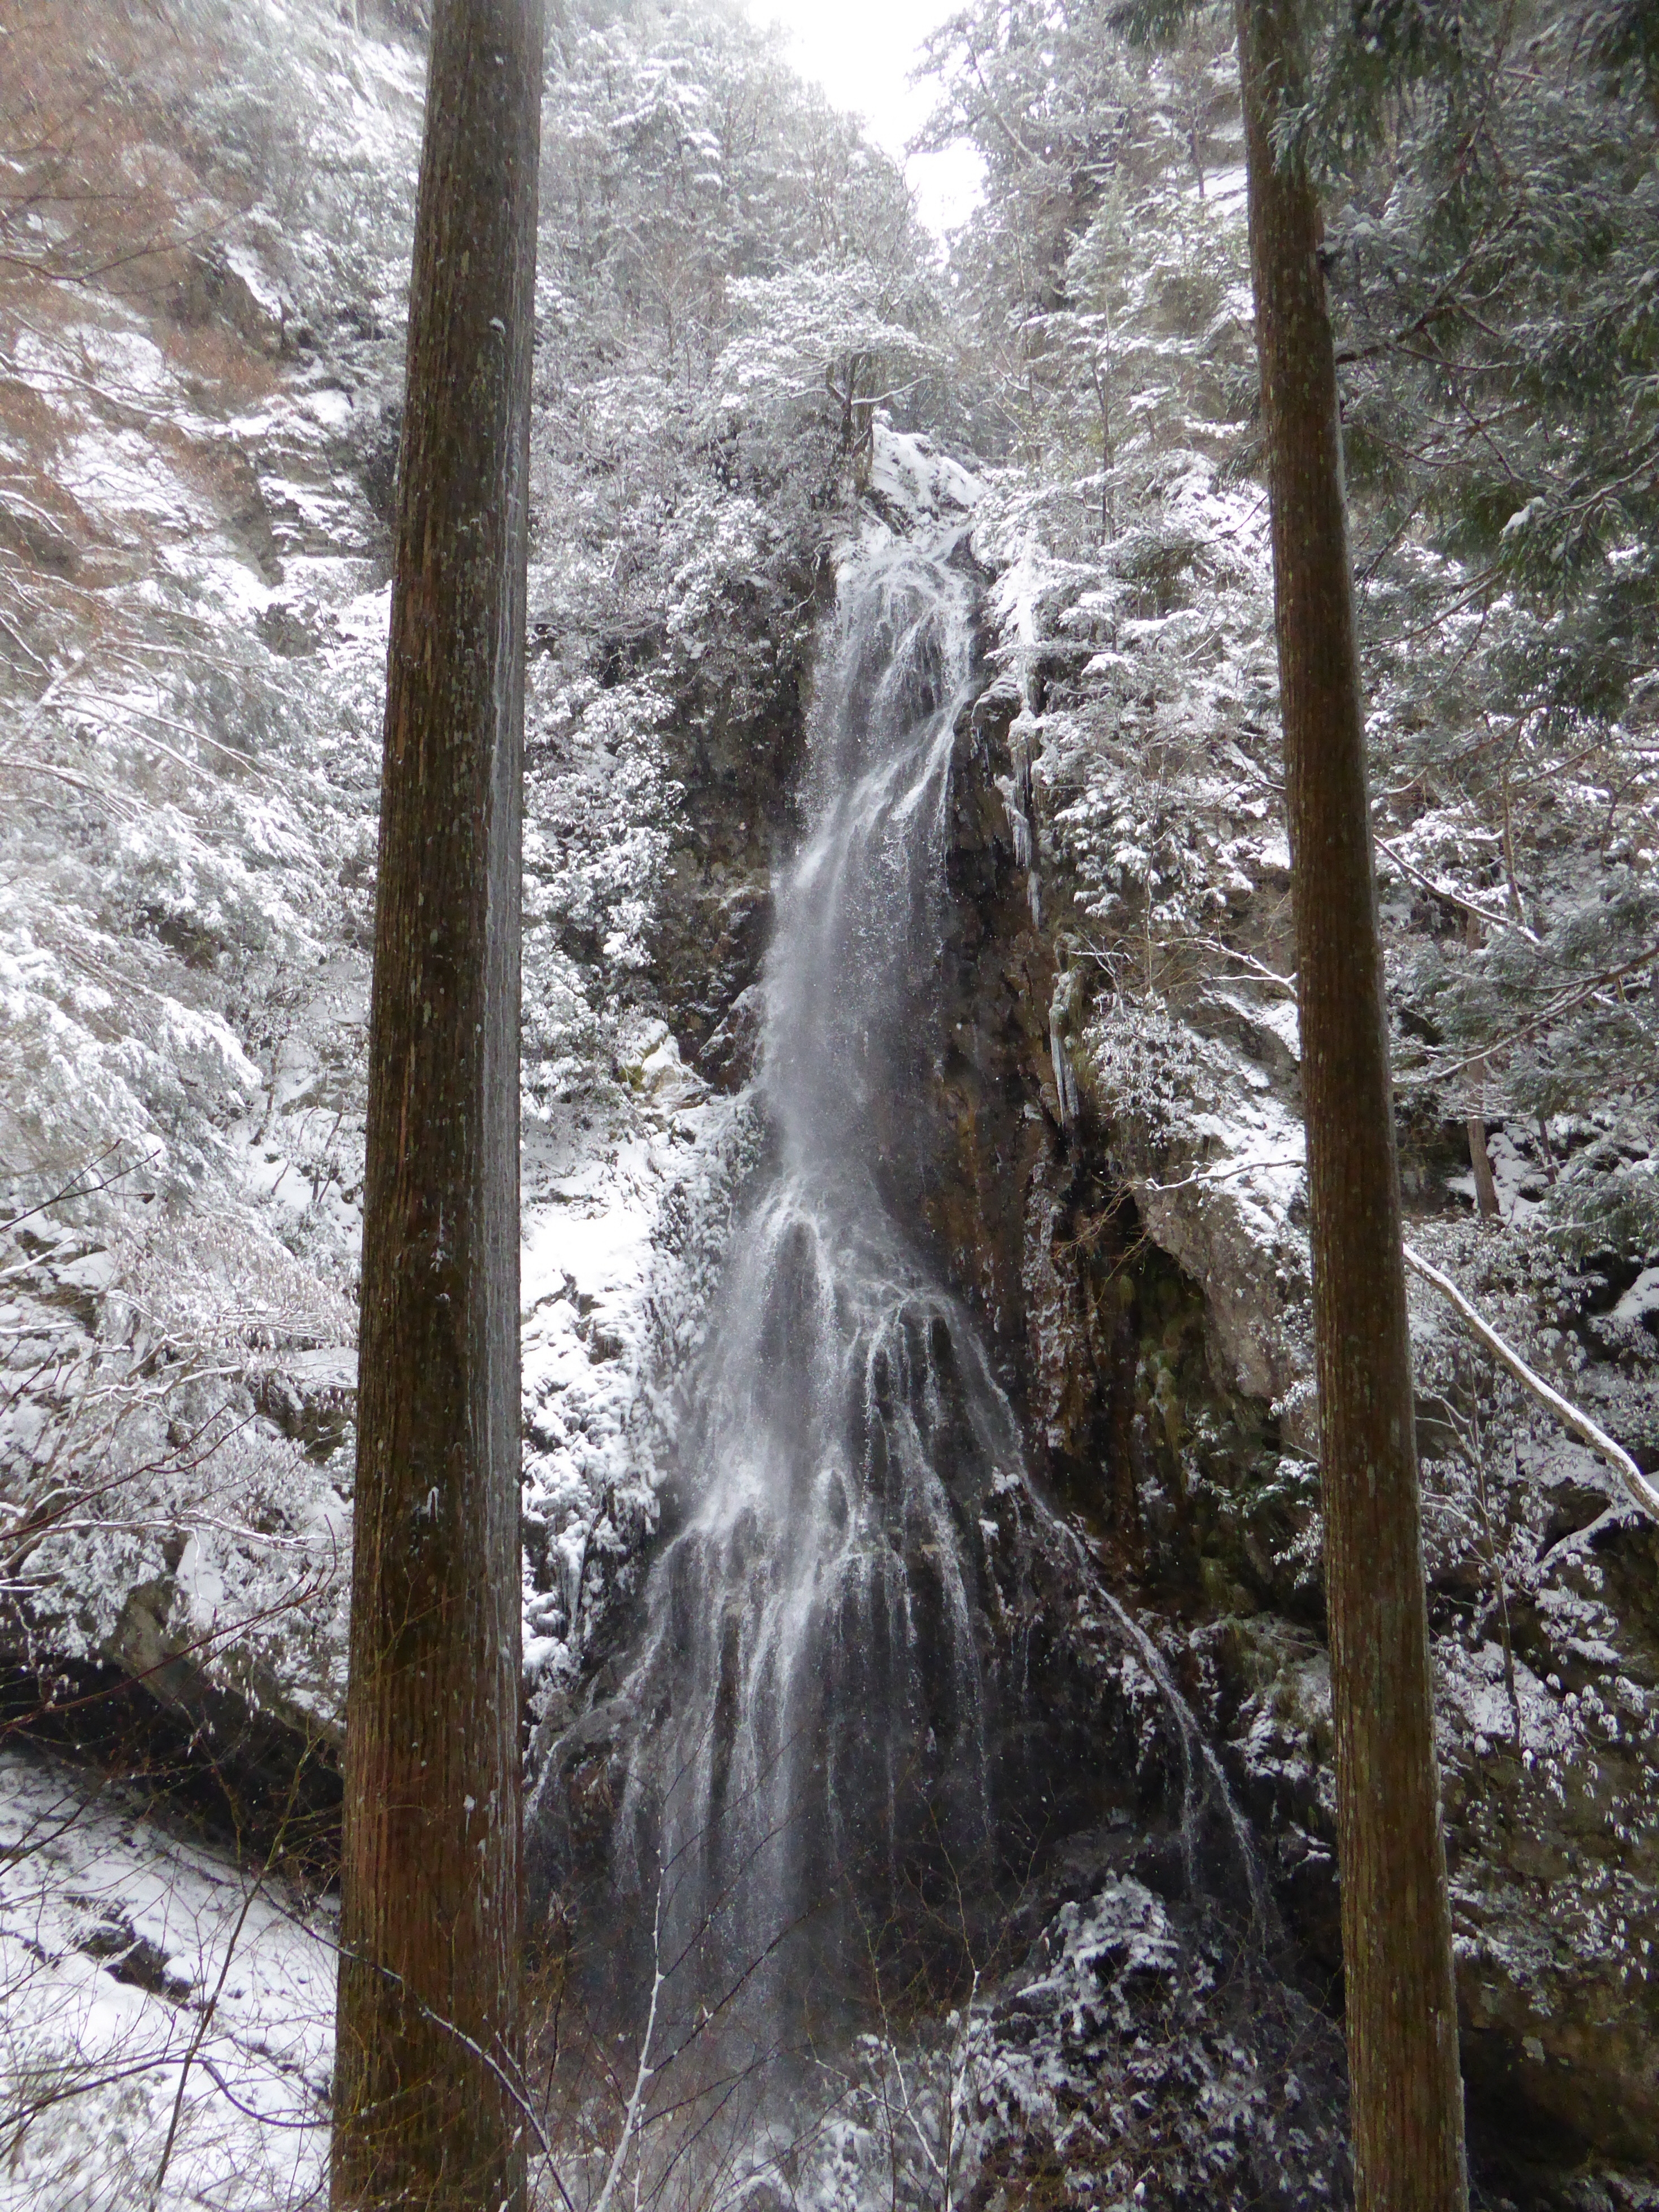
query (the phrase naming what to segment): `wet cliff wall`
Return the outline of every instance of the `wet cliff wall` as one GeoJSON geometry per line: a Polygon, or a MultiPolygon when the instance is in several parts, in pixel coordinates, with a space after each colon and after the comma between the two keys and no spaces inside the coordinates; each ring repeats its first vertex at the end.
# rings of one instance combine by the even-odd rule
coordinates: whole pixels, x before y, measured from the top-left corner
{"type": "MultiPolygon", "coordinates": [[[[1037,564],[1016,540],[988,586],[987,687],[958,729],[951,870],[957,910],[923,1205],[936,1249],[982,1323],[1025,1422],[1035,1472],[1092,1537],[1208,1729],[1261,1841],[1289,1928],[1340,2002],[1328,1672],[1325,1664],[1286,857],[1277,824],[1264,580],[1192,526],[1194,508],[1226,496],[1189,476],[1169,502],[1161,542],[1083,564],[1037,564]]],[[[1656,1531],[1605,1468],[1481,1360],[1449,1311],[1413,1285],[1431,1597],[1465,2050],[1477,2148],[1525,2197],[1583,2155],[1642,2166],[1655,2139],[1652,1859],[1656,1531]]],[[[1655,1371],[1639,1253],[1565,1264],[1536,1219],[1550,1139],[1515,1127],[1492,1142],[1508,1178],[1500,1219],[1476,1215],[1462,1121],[1408,1085],[1399,1124],[1411,1238],[1455,1276],[1499,1328],[1640,1456],[1651,1449],[1655,1371]]],[[[1413,943],[1442,925],[1434,901],[1401,872],[1382,886],[1395,1018],[1412,1023],[1413,943]]],[[[1619,1172],[1607,1130],[1557,1131],[1585,1174],[1619,1172]]],[[[998,549],[990,517],[975,536],[981,556],[998,549]]]]}

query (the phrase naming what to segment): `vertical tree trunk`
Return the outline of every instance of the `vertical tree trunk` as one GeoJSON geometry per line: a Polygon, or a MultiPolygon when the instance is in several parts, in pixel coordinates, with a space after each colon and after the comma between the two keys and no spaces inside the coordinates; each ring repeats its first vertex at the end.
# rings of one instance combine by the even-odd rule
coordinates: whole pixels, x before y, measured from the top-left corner
{"type": "Polygon", "coordinates": [[[1271,132],[1283,96],[1294,89],[1291,0],[1237,0],[1237,30],[1246,131],[1252,264],[1271,488],[1277,623],[1297,949],[1337,1775],[1341,1905],[1358,2200],[1362,2212],[1449,2212],[1468,2201],[1451,1940],[1435,1748],[1399,1193],[1333,343],[1322,267],[1319,204],[1302,164],[1276,159],[1271,132]]]}
{"type": "Polygon", "coordinates": [[[1500,1212],[1488,1148],[1486,1126],[1482,1115],[1474,1112],[1467,1119],[1467,1132],[1478,1212],[1482,1218],[1498,1218],[1500,1212]]]}
{"type": "Polygon", "coordinates": [[[540,0],[439,0],[434,12],[415,244],[390,641],[370,1044],[356,1492],[332,2185],[335,2206],[499,2209],[523,2203],[525,2162],[518,2081],[520,1929],[518,1170],[520,826],[529,411],[542,62],[540,0]]]}
{"type": "MultiPolygon", "coordinates": [[[[1467,1118],[1467,1132],[1478,1213],[1483,1218],[1498,1218],[1500,1212],[1492,1168],[1483,1110],[1474,1110],[1467,1118]]],[[[1480,950],[1485,932],[1473,912],[1466,916],[1465,933],[1467,948],[1472,955],[1480,950]]],[[[1486,1063],[1484,1058],[1474,1062],[1469,1071],[1470,1080],[1479,1085],[1484,1095],[1486,1063]]]]}

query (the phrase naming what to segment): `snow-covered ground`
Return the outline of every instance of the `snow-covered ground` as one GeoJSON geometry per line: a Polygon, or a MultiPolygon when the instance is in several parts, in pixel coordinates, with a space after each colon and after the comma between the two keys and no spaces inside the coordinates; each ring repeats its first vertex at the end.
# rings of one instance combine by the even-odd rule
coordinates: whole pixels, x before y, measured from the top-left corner
{"type": "Polygon", "coordinates": [[[157,1816],[139,1793],[27,1752],[0,1750],[0,2204],[9,2212],[292,2212],[325,2199],[335,1971],[331,1909],[290,1885],[281,1869],[202,1844],[157,1816]]]}

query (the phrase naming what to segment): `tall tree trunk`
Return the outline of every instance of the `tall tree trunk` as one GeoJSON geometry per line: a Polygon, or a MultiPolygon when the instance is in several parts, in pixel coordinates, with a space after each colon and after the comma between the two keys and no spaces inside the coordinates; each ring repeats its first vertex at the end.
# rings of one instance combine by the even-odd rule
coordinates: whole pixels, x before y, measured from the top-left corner
{"type": "Polygon", "coordinates": [[[1478,1213],[1483,1218],[1498,1218],[1500,1212],[1487,1141],[1487,1131],[1483,1115],[1476,1111],[1467,1117],[1467,1133],[1478,1213]]]}
{"type": "Polygon", "coordinates": [[[1277,624],[1297,936],[1338,1796],[1341,1906],[1358,2203],[1366,2212],[1449,2212],[1467,2202],[1455,1985],[1436,1756],[1398,1180],[1334,353],[1322,270],[1318,198],[1300,161],[1276,159],[1271,131],[1283,97],[1295,89],[1292,0],[1237,0],[1237,30],[1246,131],[1251,253],[1271,493],[1277,624]]]}
{"type": "Polygon", "coordinates": [[[519,2105],[520,1896],[520,1710],[519,1023],[521,778],[529,416],[542,60],[540,0],[439,0],[434,12],[415,242],[389,656],[369,1066],[356,1495],[332,2173],[335,2206],[499,2209],[523,2204],[526,2155],[519,2105]]]}
{"type": "MultiPolygon", "coordinates": [[[[1486,1069],[1484,1058],[1474,1061],[1469,1071],[1470,1080],[1480,1085],[1482,1095],[1480,1105],[1467,1117],[1467,1132],[1478,1214],[1483,1218],[1498,1218],[1500,1212],[1488,1148],[1486,1124],[1484,1116],[1484,1094],[1486,1069]]],[[[1473,910],[1466,916],[1466,945],[1471,955],[1480,951],[1485,932],[1473,910]]]]}

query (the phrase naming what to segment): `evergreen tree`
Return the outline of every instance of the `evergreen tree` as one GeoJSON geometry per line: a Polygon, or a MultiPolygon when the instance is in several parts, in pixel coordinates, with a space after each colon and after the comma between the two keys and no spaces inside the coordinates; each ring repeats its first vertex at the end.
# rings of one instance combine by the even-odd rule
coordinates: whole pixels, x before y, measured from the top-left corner
{"type": "Polygon", "coordinates": [[[1451,1931],[1437,1769],[1400,1201],[1334,347],[1321,256],[1320,203],[1304,157],[1275,140],[1303,70],[1291,0],[1238,0],[1238,40],[1249,192],[1251,252],[1269,483],[1306,1131],[1346,2002],[1357,2200],[1363,2212],[1408,2206],[1450,2211],[1467,2199],[1451,1931]]]}
{"type": "Polygon", "coordinates": [[[1168,51],[1137,50],[1112,28],[1107,0],[1033,5],[980,0],[944,23],[927,43],[941,94],[921,143],[933,148],[967,137],[986,166],[987,193],[951,251],[968,388],[977,394],[975,432],[990,453],[1008,453],[1056,483],[1106,539],[1127,523],[1161,458],[1173,447],[1208,446],[1233,412],[1243,349],[1227,295],[1242,275],[1230,219],[1204,198],[1205,183],[1237,141],[1237,105],[1231,65],[1215,17],[1198,16],[1168,51]]]}
{"type": "Polygon", "coordinates": [[[514,2207],[523,2203],[525,2154],[515,2081],[520,2061],[519,1032],[521,769],[529,417],[542,50],[538,0],[440,0],[434,10],[415,247],[391,627],[370,1041],[356,1510],[332,2179],[336,2206],[514,2207]]]}
{"type": "Polygon", "coordinates": [[[1659,150],[1651,7],[1580,0],[1564,7],[1476,1],[1334,18],[1298,125],[1303,143],[1340,187],[1327,254],[1339,301],[1349,458],[1366,519],[1359,550],[1369,584],[1363,618],[1401,824],[1437,814],[1462,830],[1447,880],[1496,921],[1468,935],[1462,924],[1404,980],[1421,1044],[1413,1071],[1456,1111],[1524,1116],[1553,1186],[1547,1211],[1572,1250],[1659,1246],[1652,1177],[1609,1175],[1599,1156],[1558,1170],[1557,1154],[1609,1100],[1644,1148],[1659,1135],[1651,971],[1659,945],[1659,894],[1650,857],[1621,834],[1622,810],[1647,786],[1659,701],[1659,150]],[[1564,830],[1592,828],[1607,866],[1575,873],[1558,858],[1564,830]]]}

